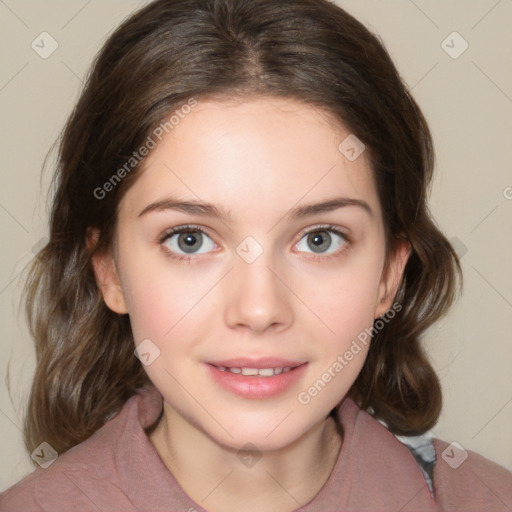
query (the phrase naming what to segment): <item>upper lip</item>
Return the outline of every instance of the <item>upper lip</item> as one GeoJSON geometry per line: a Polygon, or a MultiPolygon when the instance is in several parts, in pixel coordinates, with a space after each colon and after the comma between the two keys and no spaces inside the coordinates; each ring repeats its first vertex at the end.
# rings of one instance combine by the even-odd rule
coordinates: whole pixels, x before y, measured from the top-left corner
{"type": "Polygon", "coordinates": [[[225,360],[209,361],[208,363],[215,366],[220,366],[230,368],[253,368],[257,369],[274,368],[296,367],[305,363],[305,361],[288,360],[276,357],[253,358],[243,357],[225,360]]]}

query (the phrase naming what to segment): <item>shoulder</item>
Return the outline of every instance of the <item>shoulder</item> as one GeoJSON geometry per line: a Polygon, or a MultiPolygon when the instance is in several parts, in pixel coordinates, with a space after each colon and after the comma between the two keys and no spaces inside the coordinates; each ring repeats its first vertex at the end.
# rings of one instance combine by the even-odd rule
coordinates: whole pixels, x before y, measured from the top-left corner
{"type": "Polygon", "coordinates": [[[406,493],[409,488],[416,488],[422,491],[407,505],[419,510],[422,506],[436,508],[448,512],[480,512],[489,510],[495,512],[512,512],[512,473],[501,466],[472,451],[467,451],[455,443],[450,444],[432,436],[418,436],[425,439],[425,444],[419,446],[402,436],[396,436],[388,430],[386,426],[369,413],[358,408],[354,403],[348,402],[343,411],[351,445],[350,451],[358,455],[351,466],[365,483],[361,492],[357,494],[357,504],[365,503],[364,489],[368,489],[367,484],[375,490],[382,505],[381,510],[394,509],[383,500],[391,490],[394,506],[403,498],[400,493],[406,493]],[[432,483],[433,499],[429,500],[429,483],[432,483]],[[426,464],[422,471],[422,460],[432,464],[431,468],[426,464]],[[429,448],[427,453],[421,453],[424,448],[429,448]]]}
{"type": "Polygon", "coordinates": [[[361,409],[351,400],[347,399],[341,409],[344,439],[341,452],[342,474],[340,472],[340,487],[345,480],[350,482],[349,497],[347,501],[347,508],[357,510],[407,510],[437,511],[437,506],[421,468],[408,447],[401,442],[382,424],[369,413],[361,409]]]}
{"type": "Polygon", "coordinates": [[[488,510],[508,512],[512,509],[512,473],[501,466],[472,451],[466,451],[459,445],[455,443],[450,443],[434,438],[434,444],[436,451],[436,463],[434,471],[434,485],[437,499],[445,511],[454,511],[463,510],[467,512],[488,510]]]}
{"type": "Polygon", "coordinates": [[[133,423],[137,421],[138,407],[140,392],[126,402],[119,413],[112,418],[88,439],[59,456],[46,467],[38,467],[19,482],[0,494],[0,512],[17,511],[32,512],[49,511],[53,512],[75,510],[85,511],[112,510],[112,502],[126,511],[136,510],[118,483],[119,465],[118,453],[122,448],[121,444],[127,441],[126,437],[130,435],[133,423]]]}
{"type": "Polygon", "coordinates": [[[25,510],[28,512],[37,512],[45,510],[37,504],[33,490],[35,481],[38,477],[35,470],[19,482],[0,494],[0,511],[5,512],[19,510],[25,510]]]}
{"type": "Polygon", "coordinates": [[[119,496],[119,491],[114,484],[94,473],[89,466],[70,463],[51,466],[46,469],[38,468],[22,480],[0,495],[0,512],[68,512],[72,510],[79,510],[83,512],[92,512],[112,510],[106,497],[115,496],[116,504],[123,504],[123,509],[127,512],[136,511],[127,498],[123,503],[119,496]]]}

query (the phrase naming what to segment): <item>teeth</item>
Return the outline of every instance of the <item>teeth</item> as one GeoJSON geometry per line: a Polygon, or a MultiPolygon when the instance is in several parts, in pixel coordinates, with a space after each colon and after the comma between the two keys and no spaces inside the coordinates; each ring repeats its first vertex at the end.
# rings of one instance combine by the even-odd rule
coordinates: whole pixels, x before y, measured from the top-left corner
{"type": "Polygon", "coordinates": [[[239,374],[246,376],[260,376],[269,377],[290,371],[291,367],[266,368],[262,369],[250,368],[230,368],[219,366],[218,368],[222,371],[228,371],[232,373],[239,374]]]}
{"type": "Polygon", "coordinates": [[[266,369],[260,369],[258,372],[259,375],[266,376],[270,376],[274,375],[274,369],[270,368],[266,369]]]}
{"type": "Polygon", "coordinates": [[[258,375],[258,369],[248,368],[242,368],[242,375],[248,376],[253,375],[251,376],[258,375]]]}

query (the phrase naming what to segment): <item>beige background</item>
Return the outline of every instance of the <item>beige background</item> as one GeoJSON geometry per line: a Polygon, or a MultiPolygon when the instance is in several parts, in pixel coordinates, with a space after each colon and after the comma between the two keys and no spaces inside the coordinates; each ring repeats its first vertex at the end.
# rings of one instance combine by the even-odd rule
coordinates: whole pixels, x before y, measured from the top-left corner
{"type": "MultiPolygon", "coordinates": [[[[480,453],[512,470],[512,271],[512,65],[510,60],[512,0],[451,1],[397,0],[339,0],[340,4],[380,35],[431,124],[437,151],[437,176],[431,199],[432,211],[448,238],[456,237],[466,279],[464,293],[447,318],[430,330],[425,341],[442,380],[445,402],[441,420],[433,430],[436,436],[480,453]],[[457,58],[453,58],[442,48],[442,42],[456,30],[470,46],[457,58]]],[[[85,0],[43,1],[0,0],[2,64],[0,81],[1,135],[1,164],[0,217],[2,244],[0,271],[1,350],[0,421],[0,491],[14,483],[32,469],[22,445],[20,428],[23,409],[34,367],[34,354],[23,316],[18,311],[20,273],[46,235],[46,192],[52,160],[41,182],[40,172],[44,157],[60,131],[77,98],[87,68],[106,37],[141,2],[85,0]],[[30,46],[43,30],[49,33],[60,45],[54,53],[44,60],[30,46]],[[12,402],[4,382],[8,365],[12,381],[12,402]]],[[[453,54],[463,48],[464,41],[451,35],[443,46],[453,54]]]]}

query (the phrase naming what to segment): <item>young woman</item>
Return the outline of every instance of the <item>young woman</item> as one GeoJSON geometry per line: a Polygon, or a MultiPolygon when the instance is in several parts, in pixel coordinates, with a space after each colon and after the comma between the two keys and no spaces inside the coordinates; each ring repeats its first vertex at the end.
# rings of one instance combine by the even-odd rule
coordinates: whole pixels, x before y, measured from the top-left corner
{"type": "Polygon", "coordinates": [[[300,511],[317,512],[356,510],[512,510],[512,474],[476,454],[424,435],[436,422],[442,405],[439,381],[421,348],[421,334],[445,313],[454,299],[460,267],[455,253],[428,213],[427,194],[433,167],[432,141],[426,122],[378,39],[345,11],[325,0],[157,0],[142,8],[119,27],[101,50],[61,140],[49,244],[36,256],[27,285],[28,319],[36,342],[37,366],[25,426],[26,447],[39,468],[1,496],[0,510],[69,511],[300,511]]]}

